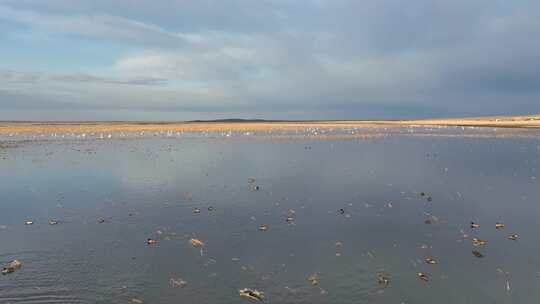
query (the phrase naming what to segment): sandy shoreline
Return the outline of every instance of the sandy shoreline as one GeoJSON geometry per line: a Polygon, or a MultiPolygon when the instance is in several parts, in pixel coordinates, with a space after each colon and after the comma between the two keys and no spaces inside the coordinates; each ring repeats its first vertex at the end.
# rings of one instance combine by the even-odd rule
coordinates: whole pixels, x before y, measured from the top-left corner
{"type": "Polygon", "coordinates": [[[533,115],[529,116],[487,117],[472,118],[415,120],[377,120],[355,121],[251,121],[225,122],[0,122],[0,134],[36,134],[69,133],[79,134],[88,133],[123,132],[165,132],[169,131],[176,132],[228,132],[271,131],[284,131],[305,130],[313,128],[326,129],[371,128],[385,126],[465,126],[511,128],[540,128],[540,115],[533,115]]]}

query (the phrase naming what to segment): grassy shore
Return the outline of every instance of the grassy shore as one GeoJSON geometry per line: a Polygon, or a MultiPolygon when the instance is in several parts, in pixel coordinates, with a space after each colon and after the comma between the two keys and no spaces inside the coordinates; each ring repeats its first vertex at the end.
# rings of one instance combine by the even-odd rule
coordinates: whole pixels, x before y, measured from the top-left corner
{"type": "Polygon", "coordinates": [[[244,121],[240,120],[222,121],[171,122],[6,122],[0,122],[0,134],[39,134],[62,133],[74,133],[78,134],[87,133],[128,132],[157,132],[161,131],[188,132],[264,131],[281,130],[300,130],[314,128],[334,129],[360,127],[364,128],[386,126],[465,126],[511,128],[540,128],[540,115],[531,115],[529,116],[509,116],[462,118],[429,119],[421,120],[362,120],[356,121],[352,120],[344,121],[244,121]]]}

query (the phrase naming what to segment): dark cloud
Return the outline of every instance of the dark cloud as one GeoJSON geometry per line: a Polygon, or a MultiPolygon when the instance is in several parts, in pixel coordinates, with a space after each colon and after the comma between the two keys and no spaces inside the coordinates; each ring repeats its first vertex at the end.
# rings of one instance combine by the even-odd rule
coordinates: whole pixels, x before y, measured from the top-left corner
{"type": "MultiPolygon", "coordinates": [[[[14,69],[0,73],[0,90],[18,94],[23,91],[28,105],[39,103],[30,96],[40,96],[39,104],[57,107],[76,105],[98,110],[134,110],[196,112],[269,114],[274,113],[292,118],[303,112],[319,117],[340,118],[457,116],[487,114],[512,114],[540,112],[540,42],[533,38],[540,36],[540,1],[465,0],[445,1],[420,0],[320,1],[182,1],[166,0],[157,2],[111,0],[81,1],[59,0],[0,0],[0,17],[52,35],[88,37],[103,45],[111,42],[133,46],[133,52],[113,59],[114,65],[94,70],[25,72],[14,69]]],[[[0,106],[14,107],[4,94],[0,106]]]]}

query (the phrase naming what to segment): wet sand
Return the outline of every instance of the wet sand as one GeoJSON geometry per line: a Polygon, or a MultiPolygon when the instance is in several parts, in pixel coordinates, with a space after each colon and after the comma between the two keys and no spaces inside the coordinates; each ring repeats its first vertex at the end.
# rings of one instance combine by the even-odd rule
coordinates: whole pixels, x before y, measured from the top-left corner
{"type": "Polygon", "coordinates": [[[187,122],[0,122],[0,134],[25,134],[70,133],[80,134],[87,133],[124,132],[158,132],[162,131],[183,132],[220,132],[279,131],[304,130],[312,128],[329,129],[365,128],[387,126],[465,126],[511,128],[540,128],[540,115],[533,115],[529,116],[510,116],[467,118],[454,118],[419,120],[380,120],[316,121],[231,121],[187,122]]]}

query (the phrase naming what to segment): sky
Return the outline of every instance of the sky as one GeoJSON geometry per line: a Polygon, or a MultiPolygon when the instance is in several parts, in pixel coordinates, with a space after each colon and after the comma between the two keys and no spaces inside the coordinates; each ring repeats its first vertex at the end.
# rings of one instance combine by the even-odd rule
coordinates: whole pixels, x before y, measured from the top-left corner
{"type": "Polygon", "coordinates": [[[242,118],[287,119],[346,119],[415,118],[540,113],[540,0],[255,0],[166,0],[154,1],[130,0],[0,0],[0,120],[176,120],[242,118]]]}

